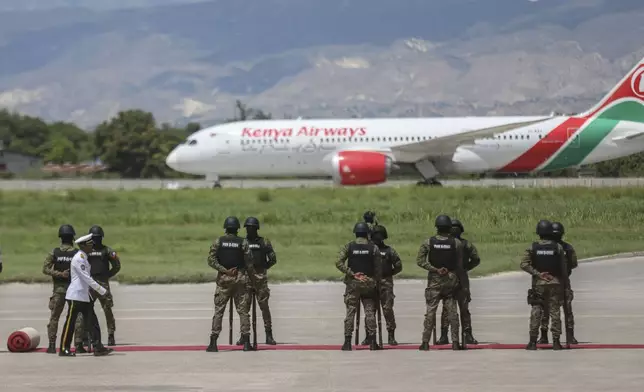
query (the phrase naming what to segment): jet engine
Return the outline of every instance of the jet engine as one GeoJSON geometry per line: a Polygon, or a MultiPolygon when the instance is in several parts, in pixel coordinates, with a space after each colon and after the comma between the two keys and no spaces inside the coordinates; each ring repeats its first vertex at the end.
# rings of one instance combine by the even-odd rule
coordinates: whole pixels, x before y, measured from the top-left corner
{"type": "Polygon", "coordinates": [[[393,164],[392,158],[382,153],[370,151],[342,151],[331,155],[327,159],[331,166],[331,173],[334,183],[342,185],[366,185],[377,184],[385,182],[390,174],[393,164]]]}

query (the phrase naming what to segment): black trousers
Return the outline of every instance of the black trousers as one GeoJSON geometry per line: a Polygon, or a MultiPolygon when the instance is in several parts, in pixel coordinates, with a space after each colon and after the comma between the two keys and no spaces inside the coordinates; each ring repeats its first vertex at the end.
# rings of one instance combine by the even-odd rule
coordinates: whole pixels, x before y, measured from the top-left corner
{"type": "Polygon", "coordinates": [[[68,306],[68,311],[63,329],[63,332],[61,336],[61,350],[70,350],[73,338],[76,320],[79,313],[83,315],[84,331],[90,331],[92,341],[95,346],[101,342],[101,334],[99,322],[94,310],[94,305],[95,299],[91,297],[91,302],[86,302],[70,300],[67,300],[68,306]]]}

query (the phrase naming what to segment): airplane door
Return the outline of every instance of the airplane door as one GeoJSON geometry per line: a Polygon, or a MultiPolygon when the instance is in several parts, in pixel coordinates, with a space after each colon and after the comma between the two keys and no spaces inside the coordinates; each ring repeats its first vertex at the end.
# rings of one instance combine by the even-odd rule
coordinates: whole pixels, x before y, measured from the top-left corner
{"type": "Polygon", "coordinates": [[[567,136],[570,141],[569,146],[572,148],[578,148],[580,147],[580,143],[579,128],[577,127],[571,127],[567,129],[567,136]]]}

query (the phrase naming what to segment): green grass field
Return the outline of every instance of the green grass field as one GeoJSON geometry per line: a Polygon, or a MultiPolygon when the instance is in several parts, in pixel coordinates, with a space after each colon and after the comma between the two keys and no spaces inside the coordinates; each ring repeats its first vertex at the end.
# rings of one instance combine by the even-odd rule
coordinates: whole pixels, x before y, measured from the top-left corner
{"type": "Polygon", "coordinates": [[[273,241],[279,263],[270,271],[271,281],[307,280],[339,280],[342,274],[333,266],[339,247],[353,238],[352,229],[366,209],[374,209],[389,232],[389,243],[400,253],[404,266],[401,278],[422,278],[426,275],[414,262],[421,241],[434,233],[433,223],[437,214],[446,213],[463,221],[466,231],[464,237],[474,241],[483,261],[473,274],[478,275],[518,269],[521,253],[535,237],[534,232],[537,221],[542,218],[558,220],[565,224],[568,240],[575,245],[580,258],[644,249],[644,189],[505,189],[440,189],[410,187],[406,188],[354,188],[251,190],[236,189],[204,190],[71,191],[33,192],[0,192],[0,240],[5,268],[0,277],[2,282],[50,282],[41,270],[46,253],[58,245],[57,230],[60,224],[71,223],[79,234],[86,233],[92,224],[100,224],[107,234],[104,242],[119,252],[123,266],[117,281],[131,283],[168,283],[213,281],[216,274],[205,262],[211,241],[223,232],[222,224],[227,215],[237,215],[242,222],[249,215],[258,216],[262,225],[260,233],[273,241]]]}

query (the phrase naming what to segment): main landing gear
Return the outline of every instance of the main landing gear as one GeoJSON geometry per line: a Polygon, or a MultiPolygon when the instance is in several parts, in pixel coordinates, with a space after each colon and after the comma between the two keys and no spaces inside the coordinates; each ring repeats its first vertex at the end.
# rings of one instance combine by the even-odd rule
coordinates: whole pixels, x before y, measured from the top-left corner
{"type": "Polygon", "coordinates": [[[218,175],[207,175],[206,177],[206,181],[212,182],[212,189],[215,189],[222,188],[218,175]]]}
{"type": "Polygon", "coordinates": [[[423,186],[442,187],[442,185],[436,178],[439,173],[435,167],[433,163],[427,160],[423,160],[415,163],[414,166],[417,172],[423,177],[422,181],[417,182],[417,186],[423,186]]]}

